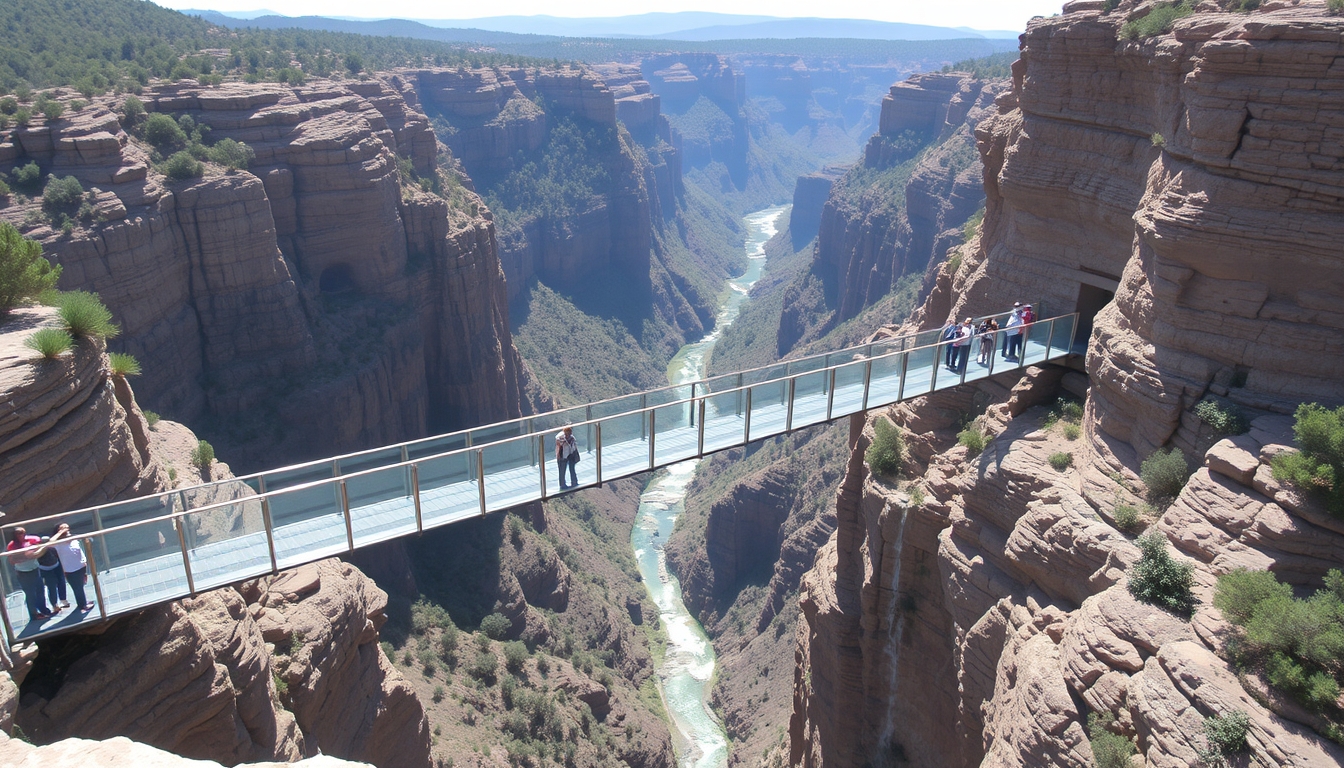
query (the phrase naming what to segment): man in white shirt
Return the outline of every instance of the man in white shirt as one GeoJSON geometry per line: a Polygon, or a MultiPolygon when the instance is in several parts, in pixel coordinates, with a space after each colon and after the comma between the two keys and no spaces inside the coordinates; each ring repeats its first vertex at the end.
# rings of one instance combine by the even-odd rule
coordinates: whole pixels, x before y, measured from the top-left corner
{"type": "Polygon", "coordinates": [[[556,459],[559,470],[560,488],[564,490],[577,486],[576,466],[579,456],[579,450],[571,426],[566,426],[561,433],[556,434],[556,459]],[[566,467],[569,473],[569,485],[566,484],[566,467]]]}
{"type": "Polygon", "coordinates": [[[1007,360],[1017,360],[1022,340],[1022,330],[1023,320],[1021,307],[1014,309],[1006,324],[1005,339],[1006,350],[1004,356],[1007,360]]]}

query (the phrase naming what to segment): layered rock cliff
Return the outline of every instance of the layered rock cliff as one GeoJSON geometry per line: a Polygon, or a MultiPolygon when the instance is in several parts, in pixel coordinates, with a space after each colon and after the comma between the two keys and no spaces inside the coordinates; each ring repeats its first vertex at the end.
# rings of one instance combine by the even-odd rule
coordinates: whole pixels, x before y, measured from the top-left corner
{"type": "Polygon", "coordinates": [[[1274,766],[1337,765],[1344,752],[1319,733],[1326,725],[1229,662],[1232,630],[1210,603],[1215,578],[1237,567],[1268,568],[1288,582],[1310,589],[1338,559],[1344,529],[1312,501],[1274,482],[1267,461],[1291,442],[1289,413],[1302,400],[1338,404],[1342,356],[1325,340],[1339,335],[1339,317],[1324,308],[1344,300],[1344,265],[1325,239],[1340,223],[1339,153],[1316,153],[1334,142],[1330,126],[1344,111],[1336,90],[1340,21],[1311,4],[1235,14],[1206,10],[1176,21],[1171,33],[1125,41],[1121,25],[1152,11],[1152,5],[1073,3],[1061,17],[1031,22],[1012,87],[975,133],[986,171],[987,211],[981,235],[935,276],[918,322],[925,327],[1026,299],[1044,304],[1044,315],[1082,311],[1086,374],[1042,368],[1024,378],[916,400],[885,413],[903,429],[912,455],[905,483],[891,484],[871,476],[862,459],[871,432],[861,421],[837,508],[837,530],[804,582],[790,745],[793,764],[830,766],[904,761],[920,765],[1090,765],[1093,757],[1085,726],[1089,712],[1115,714],[1114,731],[1134,742],[1146,766],[1190,766],[1206,748],[1204,717],[1247,712],[1251,760],[1274,766]],[[1195,569],[1197,609],[1190,622],[1132,599],[1125,584],[1139,550],[1113,523],[1118,504],[1140,505],[1139,463],[1159,447],[1177,447],[1196,470],[1173,503],[1149,521],[1195,569]],[[1220,442],[1192,411],[1207,394],[1237,402],[1252,419],[1250,433],[1220,442]],[[1080,434],[1072,441],[1037,406],[1064,394],[1085,398],[1080,434]],[[974,415],[990,441],[978,457],[957,444],[957,432],[974,415]],[[1055,452],[1072,454],[1073,466],[1057,471],[1047,460],[1055,452]]]}
{"type": "Polygon", "coordinates": [[[106,99],[50,125],[37,119],[0,144],[0,164],[8,169],[35,161],[44,173],[76,177],[91,194],[93,212],[68,236],[38,223],[38,199],[4,208],[0,215],[25,228],[64,269],[61,288],[97,291],[124,328],[114,347],[138,356],[146,372],[138,387],[143,402],[166,415],[197,424],[240,464],[248,467],[407,439],[427,432],[519,414],[523,374],[509,335],[504,289],[492,229],[468,191],[455,205],[412,184],[417,178],[436,179],[436,141],[405,80],[392,74],[385,79],[286,85],[161,86],[141,95],[147,108],[209,129],[214,140],[230,138],[247,143],[257,154],[248,171],[221,173],[212,165],[203,178],[175,181],[160,174],[151,164],[150,149],[125,131],[106,99]]]}

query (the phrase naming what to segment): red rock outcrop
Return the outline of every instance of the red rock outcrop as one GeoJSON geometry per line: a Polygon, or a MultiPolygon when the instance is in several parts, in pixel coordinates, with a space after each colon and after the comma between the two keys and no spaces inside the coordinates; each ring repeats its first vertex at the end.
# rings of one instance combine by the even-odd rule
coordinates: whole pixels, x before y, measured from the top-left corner
{"type": "Polygon", "coordinates": [[[1204,747],[1203,718],[1240,709],[1249,714],[1252,760],[1274,766],[1338,765],[1344,752],[1315,731],[1320,721],[1230,666],[1225,645],[1232,629],[1209,604],[1216,577],[1237,567],[1267,568],[1294,584],[1312,588],[1340,557],[1344,527],[1297,493],[1274,482],[1267,461],[1289,441],[1289,411],[1303,399],[1337,404],[1343,357],[1325,340],[1338,336],[1339,318],[1324,307],[1344,301],[1344,264],[1325,242],[1341,221],[1338,155],[1317,156],[1316,147],[1333,146],[1329,125],[1344,113],[1331,63],[1341,49],[1340,24],[1318,5],[1269,6],[1249,15],[1205,11],[1177,21],[1171,34],[1124,42],[1117,33],[1123,22],[1152,8],[1123,3],[1108,15],[1099,3],[1081,2],[1028,26],[1011,93],[998,98],[998,114],[977,128],[989,201],[981,236],[964,248],[959,272],[941,271],[917,320],[925,327],[1020,300],[1044,301],[1044,314],[1082,310],[1088,375],[1035,372],[1010,392],[982,383],[972,392],[947,393],[893,409],[914,455],[919,495],[870,478],[857,445],[837,509],[838,530],[805,582],[791,745],[795,764],[839,766],[902,756],[915,764],[1018,766],[1092,764],[1084,720],[1092,710],[1116,714],[1115,731],[1134,740],[1146,766],[1193,765],[1204,747]],[[1195,568],[1199,608],[1190,623],[1130,598],[1124,582],[1138,549],[1111,524],[1116,504],[1137,502],[1139,461],[1168,444],[1202,467],[1152,523],[1195,568]],[[1191,410],[1207,393],[1225,397],[1250,412],[1252,432],[1217,442],[1191,410]],[[1055,397],[1062,389],[1086,396],[1081,436],[1071,443],[1026,406],[1055,397]],[[994,437],[977,458],[956,445],[957,416],[994,402],[978,423],[994,437]],[[1046,461],[1056,450],[1073,453],[1074,467],[1057,472],[1046,461]],[[1295,107],[1311,102],[1312,121],[1295,107]]]}
{"type": "MultiPolygon", "coordinates": [[[[145,91],[145,106],[210,129],[212,138],[245,141],[257,154],[249,170],[175,182],[151,170],[147,150],[125,133],[108,105],[97,103],[51,127],[38,120],[0,145],[0,163],[37,162],[52,173],[73,175],[96,194],[94,216],[68,237],[41,226],[29,232],[64,269],[61,287],[96,290],[125,328],[114,347],[137,355],[146,371],[138,385],[142,402],[175,418],[221,425],[212,437],[239,465],[253,466],[384,443],[520,413],[522,368],[509,336],[503,283],[490,222],[482,216],[450,209],[444,200],[403,183],[398,157],[423,178],[436,174],[436,142],[406,76],[353,82],[312,81],[304,86],[226,84],[216,87],[174,84],[145,91]],[[314,381],[313,369],[329,371],[314,381]]],[[[38,206],[37,200],[0,211],[17,224],[38,206]]],[[[468,209],[481,208],[468,191],[468,209]]]]}
{"type": "MultiPolygon", "coordinates": [[[[0,760],[14,768],[83,768],[90,765],[107,766],[133,765],[139,768],[217,768],[221,763],[188,759],[121,737],[100,741],[81,739],[67,739],[50,745],[36,747],[0,734],[0,760]]],[[[295,762],[269,762],[244,764],[239,768],[364,768],[367,763],[357,763],[326,756],[319,756],[295,762]]]]}

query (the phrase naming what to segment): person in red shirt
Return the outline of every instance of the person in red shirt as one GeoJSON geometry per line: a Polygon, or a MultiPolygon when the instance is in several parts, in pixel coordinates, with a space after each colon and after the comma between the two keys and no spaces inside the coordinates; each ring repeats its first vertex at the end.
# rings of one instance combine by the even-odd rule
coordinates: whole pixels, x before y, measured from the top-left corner
{"type": "Polygon", "coordinates": [[[14,569],[20,587],[24,593],[31,622],[49,618],[53,613],[48,608],[43,594],[42,579],[38,569],[38,559],[45,550],[39,537],[28,535],[26,529],[20,527],[14,529],[11,540],[6,547],[6,551],[17,553],[6,558],[14,569]]]}

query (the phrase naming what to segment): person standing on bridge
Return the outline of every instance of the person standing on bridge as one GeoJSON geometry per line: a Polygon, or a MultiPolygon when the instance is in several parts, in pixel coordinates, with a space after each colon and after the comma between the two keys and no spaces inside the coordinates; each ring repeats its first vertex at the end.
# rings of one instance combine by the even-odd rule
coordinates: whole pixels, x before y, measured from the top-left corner
{"type": "Polygon", "coordinates": [[[967,317],[959,327],[954,343],[956,355],[953,370],[959,373],[964,372],[968,361],[975,334],[975,330],[972,318],[967,317]]]}
{"type": "Polygon", "coordinates": [[[15,571],[20,588],[24,593],[30,621],[36,621],[50,618],[53,612],[47,607],[43,592],[42,578],[38,568],[38,560],[45,551],[45,547],[40,547],[41,539],[35,536],[28,535],[25,527],[14,528],[11,541],[6,545],[6,551],[16,553],[8,558],[15,571]]]}
{"type": "Polygon", "coordinates": [[[1021,308],[1015,308],[1006,323],[1005,338],[1006,350],[1004,356],[1008,361],[1016,361],[1022,339],[1023,314],[1021,308]]]}
{"type": "Polygon", "coordinates": [[[86,612],[92,610],[96,606],[86,599],[85,587],[88,579],[87,559],[81,544],[77,541],[69,538],[72,534],[68,523],[60,523],[53,538],[60,541],[54,547],[61,564],[65,580],[73,594],[77,609],[86,612]]]}
{"type": "Polygon", "coordinates": [[[995,335],[999,328],[998,323],[993,318],[984,320],[977,330],[980,341],[980,347],[977,360],[980,365],[988,365],[993,355],[995,344],[995,335]]]}
{"type": "Polygon", "coordinates": [[[571,426],[565,426],[562,432],[556,435],[556,459],[559,470],[560,488],[564,490],[577,485],[576,465],[579,459],[579,450],[571,426]],[[569,485],[566,484],[566,469],[568,469],[569,477],[569,485]]]}

